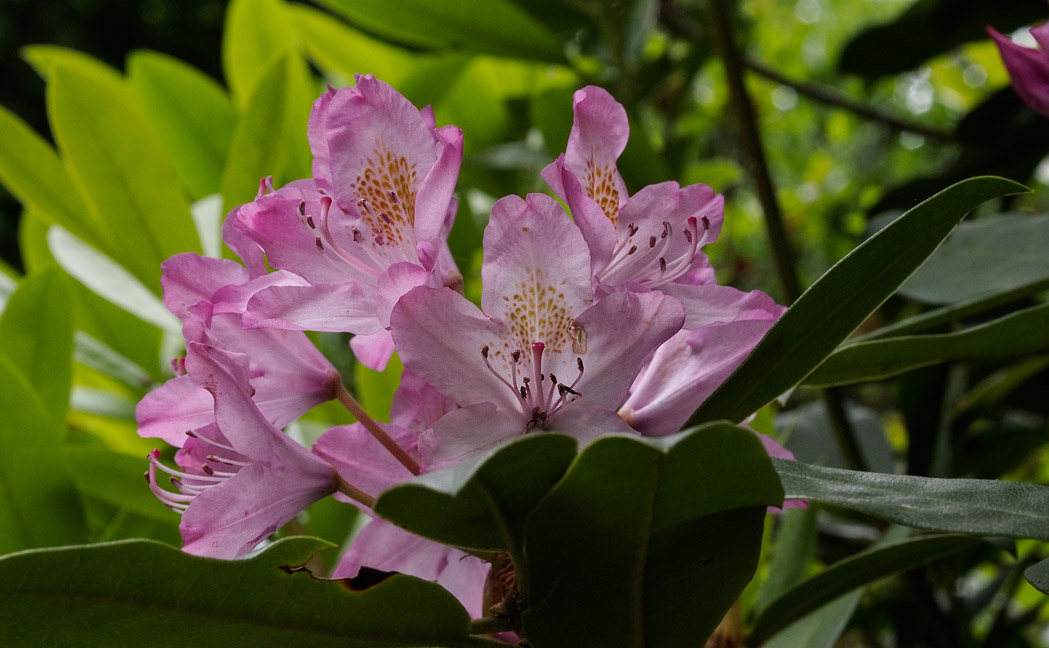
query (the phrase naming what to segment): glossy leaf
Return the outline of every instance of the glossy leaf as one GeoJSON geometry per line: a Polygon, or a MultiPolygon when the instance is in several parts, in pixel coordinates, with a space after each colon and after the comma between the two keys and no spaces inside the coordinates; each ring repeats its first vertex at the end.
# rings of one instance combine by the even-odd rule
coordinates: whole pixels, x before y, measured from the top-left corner
{"type": "Polygon", "coordinates": [[[702,645],[748,582],[756,568],[766,506],[781,504],[781,491],[761,444],[752,433],[719,422],[692,432],[657,441],[618,437],[601,438],[587,447],[527,521],[525,543],[529,574],[525,588],[530,604],[524,620],[526,634],[535,648],[563,646],[589,647],[702,645]]]}
{"type": "Polygon", "coordinates": [[[288,35],[285,14],[285,4],[279,0],[234,0],[228,4],[222,46],[222,61],[226,82],[230,88],[237,107],[243,111],[251,104],[257,85],[276,60],[285,57],[293,48],[296,39],[288,35]]]}
{"type": "Polygon", "coordinates": [[[576,455],[576,442],[567,436],[540,434],[524,437],[474,461],[465,462],[448,469],[425,475],[408,483],[387,490],[380,496],[375,508],[379,515],[416,533],[448,544],[489,551],[506,551],[519,555],[527,517],[563,474],[576,455]]]}
{"type": "Polygon", "coordinates": [[[1040,305],[959,332],[883,339],[847,345],[834,352],[806,379],[806,384],[813,386],[831,386],[885,378],[919,367],[952,360],[1002,358],[1041,352],[1049,350],[1049,305],[1040,305]]]}
{"type": "Polygon", "coordinates": [[[48,412],[46,405],[22,373],[6,357],[0,356],[0,443],[0,554],[31,548],[77,543],[85,540],[86,533],[77,493],[63,457],[56,450],[60,442],[62,428],[48,412]]]}
{"type": "Polygon", "coordinates": [[[180,176],[194,198],[201,198],[219,191],[222,172],[237,114],[223,88],[206,74],[179,60],[157,52],[138,51],[131,54],[128,60],[129,81],[158,139],[170,156],[180,176]]]}
{"type": "Polygon", "coordinates": [[[8,358],[30,382],[45,405],[52,422],[63,425],[69,402],[72,374],[73,330],[72,294],[66,278],[56,267],[47,271],[28,277],[11,298],[0,319],[0,354],[8,358]]]}
{"type": "Polygon", "coordinates": [[[1024,575],[1027,581],[1033,586],[1043,593],[1049,595],[1049,559],[1045,559],[1024,570],[1024,575]]]}
{"type": "Polygon", "coordinates": [[[918,528],[944,532],[1049,540],[1049,487],[1027,483],[990,480],[936,478],[863,472],[820,467],[799,462],[773,459],[773,463],[783,484],[786,498],[816,501],[857,511],[882,519],[918,528]]]}
{"type": "Polygon", "coordinates": [[[564,59],[560,44],[546,27],[508,0],[448,0],[437,5],[426,0],[404,0],[394,3],[377,0],[321,0],[321,4],[343,15],[367,30],[392,40],[426,48],[475,51],[511,58],[521,58],[560,63],[564,59]]]}
{"type": "Polygon", "coordinates": [[[963,536],[948,535],[915,538],[865,551],[843,560],[785,592],[768,606],[754,624],[747,643],[757,647],[799,618],[829,603],[855,589],[863,587],[876,580],[898,572],[916,567],[976,545],[981,539],[963,536]]]}
{"type": "Polygon", "coordinates": [[[985,218],[969,223],[962,223],[930,258],[900,289],[900,294],[926,303],[939,304],[955,303],[1014,289],[1033,282],[1049,280],[1049,257],[1043,253],[1049,246],[1049,215],[1036,216],[1013,214],[985,218]]]}
{"type": "Polygon", "coordinates": [[[117,255],[116,259],[151,290],[159,295],[160,263],[173,254],[200,248],[190,215],[188,202],[177,183],[172,182],[176,172],[132,100],[125,86],[84,66],[61,65],[51,71],[47,92],[47,103],[53,131],[74,182],[104,229],[109,249],[117,255]]]}
{"type": "Polygon", "coordinates": [[[96,234],[97,224],[93,222],[85,205],[53,147],[6,108],[0,107],[0,130],[4,135],[0,140],[0,180],[20,202],[50,222],[60,224],[77,235],[96,244],[102,244],[103,239],[96,234]]]}
{"type": "Polygon", "coordinates": [[[299,537],[278,542],[262,554],[246,560],[222,561],[193,557],[169,546],[151,541],[132,541],[22,553],[0,558],[0,605],[8,620],[0,626],[0,642],[4,645],[53,645],[111,646],[115,643],[169,647],[193,645],[206,637],[207,645],[238,646],[280,645],[285,647],[462,646],[487,645],[469,637],[469,617],[454,597],[435,584],[398,574],[369,587],[358,588],[346,581],[317,580],[301,567],[317,550],[332,546],[323,540],[299,537]]]}
{"type": "Polygon", "coordinates": [[[281,58],[274,61],[257,84],[248,105],[239,115],[230,145],[230,149],[221,183],[224,202],[223,212],[227,213],[236,206],[251,201],[257,193],[260,179],[269,176],[275,176],[275,182],[280,183],[288,161],[288,150],[284,145],[286,124],[289,68],[288,58],[281,58]]]}
{"type": "Polygon", "coordinates": [[[113,260],[75,237],[60,227],[54,226],[48,232],[49,247],[56,260],[65,271],[101,297],[141,319],[173,333],[181,333],[180,323],[164,306],[160,299],[152,293],[135,277],[113,260]]]}
{"type": "Polygon", "coordinates": [[[741,420],[801,381],[905,281],[937,247],[968,211],[991,198],[1026,191],[1022,185],[1001,178],[979,177],[953,185],[906,213],[855,249],[830,269],[793,304],[739,368],[700,407],[692,419],[692,423],[718,419],[741,420]]]}

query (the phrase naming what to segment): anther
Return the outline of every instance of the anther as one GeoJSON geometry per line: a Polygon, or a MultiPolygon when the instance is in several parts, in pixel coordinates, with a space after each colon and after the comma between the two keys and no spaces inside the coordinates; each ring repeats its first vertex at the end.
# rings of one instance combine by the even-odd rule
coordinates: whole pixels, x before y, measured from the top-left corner
{"type": "Polygon", "coordinates": [[[511,357],[514,363],[515,363],[519,362],[521,357],[521,352],[518,350],[516,350],[512,352],[511,357]]]}
{"type": "Polygon", "coordinates": [[[362,198],[358,200],[357,204],[364,209],[367,213],[371,214],[371,210],[369,202],[366,199],[362,198]]]}
{"type": "Polygon", "coordinates": [[[688,229],[684,229],[683,232],[687,242],[691,244],[693,239],[692,236],[691,231],[688,229]]]}
{"type": "Polygon", "coordinates": [[[627,254],[628,256],[633,254],[637,251],[637,247],[638,246],[634,245],[628,250],[627,254]]]}
{"type": "Polygon", "coordinates": [[[316,227],[312,218],[312,216],[306,216],[306,221],[308,226],[312,229],[316,229],[316,227]]]}
{"type": "Polygon", "coordinates": [[[632,236],[634,235],[638,232],[639,228],[636,224],[632,223],[628,226],[628,236],[632,236]]]}
{"type": "Polygon", "coordinates": [[[665,258],[661,257],[659,259],[660,270],[661,274],[666,272],[667,264],[665,258]]]}
{"type": "Polygon", "coordinates": [[[657,236],[651,236],[649,240],[649,244],[650,248],[654,248],[656,244],[657,240],[657,236]]]}
{"type": "Polygon", "coordinates": [[[323,252],[324,250],[324,246],[320,239],[316,238],[315,240],[315,244],[318,251],[323,252]]]}
{"type": "Polygon", "coordinates": [[[214,476],[214,471],[209,465],[205,463],[206,464],[202,464],[201,468],[204,473],[210,476],[214,476]]]}
{"type": "Polygon", "coordinates": [[[489,356],[489,345],[486,344],[482,346],[481,350],[481,354],[483,358],[487,359],[489,356]]]}
{"type": "Polygon", "coordinates": [[[391,224],[392,222],[391,218],[389,216],[386,212],[381,212],[380,214],[380,218],[387,224],[391,224]]]}
{"type": "Polygon", "coordinates": [[[399,200],[396,193],[393,191],[389,191],[388,194],[391,200],[394,204],[399,204],[399,200]]]}
{"type": "Polygon", "coordinates": [[[664,228],[662,234],[661,232],[660,238],[665,238],[669,235],[672,230],[672,228],[669,222],[663,221],[664,228]]]}
{"type": "Polygon", "coordinates": [[[709,230],[710,226],[710,222],[708,217],[706,216],[702,216],[701,219],[703,226],[705,230],[709,230]]]}
{"type": "Polygon", "coordinates": [[[584,369],[584,365],[583,362],[581,358],[577,357],[577,364],[579,372],[583,373],[584,369]]]}
{"type": "Polygon", "coordinates": [[[354,227],[352,231],[353,233],[353,241],[358,244],[364,242],[364,237],[360,230],[354,227]]]}
{"type": "Polygon", "coordinates": [[[374,238],[374,240],[375,244],[381,247],[385,245],[385,240],[382,236],[378,235],[377,234],[374,238]]]}
{"type": "Polygon", "coordinates": [[[305,201],[300,201],[298,205],[298,211],[300,215],[301,216],[305,216],[306,212],[306,206],[305,201]]]}

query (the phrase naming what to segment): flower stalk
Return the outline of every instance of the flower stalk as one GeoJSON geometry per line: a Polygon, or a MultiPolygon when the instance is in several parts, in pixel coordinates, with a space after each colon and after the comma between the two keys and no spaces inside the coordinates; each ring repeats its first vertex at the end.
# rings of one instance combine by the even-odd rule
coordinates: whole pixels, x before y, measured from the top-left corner
{"type": "MultiPolygon", "coordinates": [[[[336,387],[336,397],[346,408],[372,435],[386,450],[414,475],[421,475],[421,466],[383,430],[381,426],[369,415],[349,392],[340,381],[336,387]]],[[[357,498],[347,492],[350,497],[357,498]]]]}

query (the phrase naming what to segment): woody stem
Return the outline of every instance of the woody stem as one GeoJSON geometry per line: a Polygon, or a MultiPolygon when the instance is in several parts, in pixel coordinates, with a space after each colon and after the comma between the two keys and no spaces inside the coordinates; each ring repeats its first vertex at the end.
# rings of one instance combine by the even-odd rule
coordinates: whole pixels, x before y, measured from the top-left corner
{"type": "Polygon", "coordinates": [[[361,406],[340,381],[337,386],[336,397],[346,408],[372,435],[383,447],[414,475],[418,475],[422,472],[420,465],[384,431],[380,425],[366,413],[361,406]]]}
{"type": "Polygon", "coordinates": [[[345,495],[369,508],[374,509],[376,499],[360,490],[340,477],[337,477],[337,490],[345,495]]]}

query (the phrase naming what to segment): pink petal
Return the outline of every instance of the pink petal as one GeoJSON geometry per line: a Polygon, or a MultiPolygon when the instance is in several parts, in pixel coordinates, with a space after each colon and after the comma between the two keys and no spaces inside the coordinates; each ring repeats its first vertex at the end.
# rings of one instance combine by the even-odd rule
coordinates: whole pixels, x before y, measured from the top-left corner
{"type": "MultiPolygon", "coordinates": [[[[350,425],[333,427],[323,434],[313,445],[313,452],[333,467],[344,480],[368,494],[375,497],[388,488],[413,478],[413,474],[398,461],[359,423],[350,425]]],[[[391,425],[383,425],[384,429],[399,445],[407,450],[413,450],[418,438],[413,432],[391,425]]]]}
{"type": "Polygon", "coordinates": [[[524,434],[527,421],[523,414],[510,410],[499,411],[495,404],[485,402],[467,406],[450,412],[434,423],[432,428],[420,434],[419,450],[429,469],[434,470],[454,465],[524,434]]]}
{"type": "Polygon", "coordinates": [[[389,330],[381,329],[375,333],[366,335],[356,335],[351,338],[349,344],[356,358],[362,365],[377,371],[384,371],[394,351],[393,339],[389,330]]]}
{"type": "Polygon", "coordinates": [[[603,269],[611,259],[617,238],[615,222],[607,216],[599,204],[588,195],[580,179],[565,166],[564,155],[560,155],[556,161],[543,170],[542,175],[554,190],[569,206],[574,221],[579,228],[591,253],[593,267],[592,271],[595,275],[603,269]]]}
{"type": "Polygon", "coordinates": [[[189,307],[201,300],[210,300],[214,294],[226,286],[244,284],[249,280],[249,274],[242,265],[230,260],[204,257],[194,253],[183,253],[171,257],[161,264],[162,273],[161,282],[165,306],[177,317],[181,318],[189,307]]]}
{"type": "Polygon", "coordinates": [[[381,519],[374,519],[365,526],[357,536],[333,573],[333,578],[350,578],[356,576],[363,566],[384,571],[395,571],[438,583],[455,595],[470,614],[476,618],[482,616],[482,603],[484,587],[488,570],[488,564],[459,550],[413,535],[381,519]]]}
{"type": "Polygon", "coordinates": [[[763,320],[774,321],[780,317],[786,308],[777,304],[771,297],[760,291],[743,292],[731,287],[714,284],[698,285],[671,283],[660,287],[661,291],[679,300],[685,308],[686,316],[684,328],[689,330],[716,324],[722,324],[740,320],[763,320]]]}
{"type": "Polygon", "coordinates": [[[314,102],[307,128],[307,134],[313,156],[312,171],[314,177],[327,186],[331,186],[330,155],[327,137],[328,124],[331,102],[336,93],[332,88],[324,93],[314,102]]]}
{"type": "Polygon", "coordinates": [[[381,327],[376,315],[375,291],[366,292],[358,283],[349,282],[341,284],[317,284],[305,286],[273,286],[260,291],[251,298],[244,314],[244,326],[251,328],[269,327],[281,329],[356,333],[365,335],[377,332],[381,327]]]}
{"type": "Polygon", "coordinates": [[[136,420],[138,424],[138,434],[144,438],[155,437],[160,438],[172,446],[181,447],[187,439],[186,431],[200,428],[214,422],[214,403],[210,394],[199,386],[186,374],[169,380],[161,386],[147,393],[136,407],[136,420]]]}
{"type": "MultiPolygon", "coordinates": [[[[1049,54],[1044,50],[1036,50],[1018,45],[989,26],[986,31],[994,38],[1011,79],[1013,87],[1019,97],[1033,109],[1043,115],[1049,117],[1049,54]]],[[[1043,40],[1049,40],[1044,26],[1032,30],[1032,35],[1043,40]]]]}
{"type": "Polygon", "coordinates": [[[457,405],[453,400],[442,394],[430,384],[409,370],[404,370],[402,374],[400,383],[395,393],[391,406],[391,422],[406,429],[420,433],[428,428],[446,413],[456,409],[457,405]]]}
{"type": "Polygon", "coordinates": [[[616,161],[625,148],[629,134],[629,124],[625,109],[605,90],[596,86],[589,86],[576,91],[573,100],[574,118],[565,156],[565,167],[578,179],[586,194],[597,203],[608,218],[615,224],[619,210],[628,197],[628,192],[616,168],[616,161]]]}

